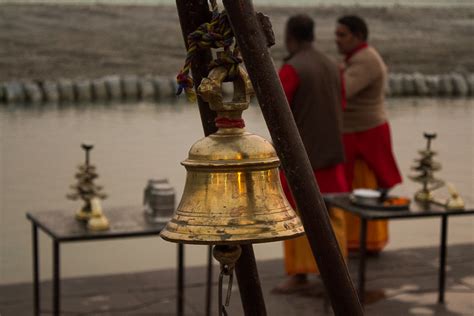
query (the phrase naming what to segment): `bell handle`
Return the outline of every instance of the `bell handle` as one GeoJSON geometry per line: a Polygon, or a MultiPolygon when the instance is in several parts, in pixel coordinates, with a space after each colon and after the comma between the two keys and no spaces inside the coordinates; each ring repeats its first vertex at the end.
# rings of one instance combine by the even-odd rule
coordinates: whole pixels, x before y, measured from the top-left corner
{"type": "Polygon", "coordinates": [[[205,101],[209,103],[211,109],[219,113],[220,116],[227,116],[224,112],[240,112],[248,108],[251,96],[254,94],[252,86],[248,75],[244,68],[239,64],[237,67],[237,74],[236,79],[232,81],[234,88],[232,100],[231,102],[224,102],[222,92],[222,84],[226,79],[228,77],[229,71],[226,67],[222,66],[214,67],[209,73],[208,77],[203,79],[198,89],[198,93],[205,101]]]}

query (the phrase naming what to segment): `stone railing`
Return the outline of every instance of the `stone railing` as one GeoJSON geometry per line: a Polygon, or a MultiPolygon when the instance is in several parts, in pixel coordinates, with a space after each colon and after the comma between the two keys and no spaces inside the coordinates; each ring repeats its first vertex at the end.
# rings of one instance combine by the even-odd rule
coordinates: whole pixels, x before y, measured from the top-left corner
{"type": "MultiPolygon", "coordinates": [[[[91,80],[83,79],[72,80],[68,79],[60,79],[56,81],[13,81],[0,83],[0,103],[14,104],[21,103],[39,104],[44,103],[79,103],[147,100],[152,101],[163,101],[175,97],[176,87],[175,79],[171,77],[155,76],[147,76],[139,77],[134,75],[124,76],[113,75],[91,80]]],[[[466,74],[455,73],[440,75],[424,75],[420,73],[406,74],[391,73],[386,86],[386,95],[392,97],[416,96],[449,97],[474,97],[474,73],[466,74]]]]}
{"type": "Polygon", "coordinates": [[[406,96],[431,96],[454,97],[470,97],[474,96],[474,73],[466,74],[454,73],[439,75],[424,75],[420,73],[406,74],[399,74],[393,73],[389,75],[388,82],[386,86],[386,95],[389,96],[399,97],[406,96]]]}

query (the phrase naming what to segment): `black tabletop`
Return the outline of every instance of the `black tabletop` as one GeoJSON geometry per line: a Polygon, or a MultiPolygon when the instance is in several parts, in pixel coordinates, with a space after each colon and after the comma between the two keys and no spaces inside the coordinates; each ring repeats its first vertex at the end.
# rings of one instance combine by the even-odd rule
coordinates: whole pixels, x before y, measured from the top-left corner
{"type": "Polygon", "coordinates": [[[329,194],[324,196],[326,203],[339,208],[363,218],[370,220],[383,219],[409,218],[424,217],[433,217],[445,215],[474,215],[474,209],[470,208],[467,208],[463,210],[447,210],[441,206],[430,204],[426,205],[422,205],[413,201],[410,206],[409,210],[381,210],[367,209],[356,206],[350,201],[349,194],[329,194]]]}
{"type": "Polygon", "coordinates": [[[53,238],[59,241],[79,241],[128,237],[158,235],[166,224],[156,224],[148,222],[141,207],[128,207],[126,208],[117,208],[104,211],[105,216],[109,219],[110,229],[106,231],[94,232],[87,229],[85,223],[80,222],[75,219],[74,212],[65,210],[57,211],[31,212],[26,214],[28,219],[53,238]]]}

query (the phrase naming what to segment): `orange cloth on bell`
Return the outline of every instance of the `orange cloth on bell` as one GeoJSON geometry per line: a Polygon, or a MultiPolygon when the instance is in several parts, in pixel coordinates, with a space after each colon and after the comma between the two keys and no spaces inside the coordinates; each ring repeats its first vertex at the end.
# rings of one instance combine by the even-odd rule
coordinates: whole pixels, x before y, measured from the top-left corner
{"type": "MultiPolygon", "coordinates": [[[[306,236],[302,236],[294,239],[284,241],[285,267],[286,273],[289,275],[314,273],[320,274],[311,250],[308,240],[306,236]]],[[[345,221],[344,214],[345,212],[337,208],[331,208],[329,212],[331,223],[338,243],[341,251],[345,259],[347,256],[347,249],[345,231],[345,221]]]]}
{"type": "MultiPolygon", "coordinates": [[[[382,250],[388,242],[388,221],[385,220],[367,221],[367,251],[377,252],[382,250]]],[[[364,188],[377,189],[378,187],[376,178],[374,173],[363,160],[356,160],[354,167],[354,176],[352,185],[354,189],[359,188],[364,188]]],[[[348,212],[344,213],[346,224],[346,231],[347,245],[349,250],[358,250],[360,241],[360,219],[356,216],[348,212]]]]}

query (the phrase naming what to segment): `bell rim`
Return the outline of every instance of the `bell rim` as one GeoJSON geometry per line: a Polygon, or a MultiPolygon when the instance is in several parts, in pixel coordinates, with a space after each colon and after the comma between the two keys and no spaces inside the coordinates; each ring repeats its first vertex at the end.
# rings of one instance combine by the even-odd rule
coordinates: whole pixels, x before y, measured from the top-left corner
{"type": "Polygon", "coordinates": [[[214,169],[229,169],[244,168],[247,170],[270,169],[277,168],[280,166],[280,161],[278,157],[273,158],[267,158],[260,160],[253,160],[249,161],[241,160],[216,160],[206,161],[190,159],[186,159],[180,163],[188,170],[193,169],[211,168],[214,169]]]}
{"type": "MultiPolygon", "coordinates": [[[[181,244],[204,245],[241,245],[256,244],[274,242],[288,240],[300,237],[305,235],[305,231],[302,225],[299,232],[286,235],[265,237],[251,240],[247,239],[223,240],[208,240],[204,241],[194,240],[185,240],[166,236],[167,231],[163,230],[159,235],[159,236],[166,241],[181,244]]],[[[181,235],[180,233],[176,235],[181,235]]]]}

